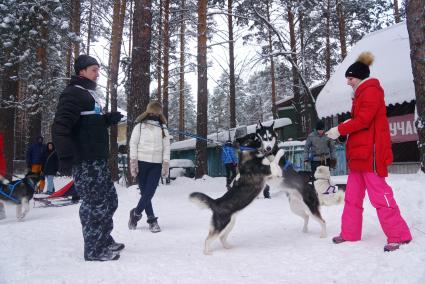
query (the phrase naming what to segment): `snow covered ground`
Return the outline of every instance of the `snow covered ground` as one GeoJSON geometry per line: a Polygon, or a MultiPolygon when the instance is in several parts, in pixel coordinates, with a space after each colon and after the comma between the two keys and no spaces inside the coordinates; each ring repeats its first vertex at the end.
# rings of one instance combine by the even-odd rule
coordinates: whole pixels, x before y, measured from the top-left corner
{"type": "MultiPolygon", "coordinates": [[[[128,231],[127,224],[129,210],[134,207],[139,197],[137,187],[125,188],[117,186],[119,197],[119,207],[114,217],[115,227],[113,235],[117,241],[126,243],[126,247],[117,262],[84,262],[83,257],[83,241],[78,215],[79,205],[54,208],[32,208],[24,223],[15,220],[15,208],[9,204],[6,208],[8,217],[0,222],[0,283],[221,283],[425,283],[425,174],[410,175],[391,175],[388,180],[393,189],[403,215],[410,227],[414,238],[413,242],[392,253],[383,253],[383,247],[386,241],[375,212],[367,199],[365,203],[363,240],[355,243],[331,244],[331,237],[339,233],[342,205],[322,208],[322,214],[327,222],[329,238],[319,239],[319,225],[311,220],[309,234],[302,233],[302,220],[290,212],[286,196],[276,188],[272,187],[272,200],[259,198],[238,215],[235,226],[229,237],[229,242],[234,248],[227,250],[222,248],[219,242],[213,243],[213,256],[205,256],[202,252],[204,240],[207,234],[211,214],[209,210],[202,210],[188,201],[188,194],[194,191],[202,191],[216,198],[224,193],[225,178],[206,178],[202,180],[179,178],[168,185],[160,185],[153,202],[159,223],[163,231],[157,234],[149,232],[144,217],[136,231],[128,231]]],[[[56,187],[65,184],[66,180],[56,179],[56,187]]],[[[337,177],[339,181],[347,177],[337,177]]]]}

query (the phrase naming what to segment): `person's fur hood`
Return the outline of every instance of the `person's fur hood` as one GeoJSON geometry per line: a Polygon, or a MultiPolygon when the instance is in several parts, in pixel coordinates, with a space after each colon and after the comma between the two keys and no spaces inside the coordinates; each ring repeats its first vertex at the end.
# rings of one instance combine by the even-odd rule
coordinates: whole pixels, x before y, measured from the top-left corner
{"type": "Polygon", "coordinates": [[[136,124],[141,122],[144,121],[147,116],[152,113],[159,114],[160,119],[162,124],[166,125],[167,123],[166,119],[162,112],[162,106],[159,102],[155,101],[153,101],[148,104],[145,112],[144,112],[136,118],[135,122],[136,124]]]}

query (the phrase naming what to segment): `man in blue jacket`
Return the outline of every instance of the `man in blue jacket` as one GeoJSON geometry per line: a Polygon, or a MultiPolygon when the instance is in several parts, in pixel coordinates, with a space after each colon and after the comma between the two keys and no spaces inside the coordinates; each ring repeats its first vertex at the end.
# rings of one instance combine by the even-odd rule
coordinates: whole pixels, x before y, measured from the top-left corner
{"type": "MultiPolygon", "coordinates": [[[[42,165],[44,164],[45,152],[45,146],[43,143],[43,137],[39,136],[38,136],[34,142],[29,147],[26,154],[26,158],[27,166],[28,170],[34,173],[40,174],[42,170],[42,165]]],[[[44,178],[40,180],[38,191],[42,192],[43,191],[45,184],[44,178]]]]}
{"type": "Polygon", "coordinates": [[[236,176],[236,170],[238,162],[238,160],[236,156],[235,150],[232,146],[232,143],[229,139],[223,146],[221,157],[221,158],[225,166],[226,172],[226,185],[227,189],[230,189],[230,185],[233,180],[236,176]]]}

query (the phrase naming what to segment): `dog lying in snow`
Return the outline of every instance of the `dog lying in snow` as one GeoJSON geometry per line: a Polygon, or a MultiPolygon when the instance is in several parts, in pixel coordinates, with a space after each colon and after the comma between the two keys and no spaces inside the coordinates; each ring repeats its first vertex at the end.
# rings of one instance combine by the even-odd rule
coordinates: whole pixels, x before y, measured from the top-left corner
{"type": "Polygon", "coordinates": [[[330,172],[329,167],[325,166],[318,166],[314,175],[315,179],[314,183],[314,187],[317,193],[319,199],[320,205],[330,206],[339,204],[343,203],[345,195],[345,189],[346,185],[335,185],[331,183],[330,178],[330,172]]]}

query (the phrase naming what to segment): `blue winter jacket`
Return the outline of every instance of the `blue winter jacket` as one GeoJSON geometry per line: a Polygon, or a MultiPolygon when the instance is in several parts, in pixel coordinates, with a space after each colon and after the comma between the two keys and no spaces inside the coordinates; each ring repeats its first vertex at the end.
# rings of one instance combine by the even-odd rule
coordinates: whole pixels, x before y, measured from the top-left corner
{"type": "Polygon", "coordinates": [[[238,158],[237,160],[236,154],[234,148],[226,145],[222,148],[221,158],[224,164],[234,163],[238,163],[238,158]]]}
{"type": "Polygon", "coordinates": [[[38,142],[30,145],[27,152],[26,163],[27,161],[27,166],[29,167],[34,164],[41,164],[41,166],[44,162],[44,158],[45,146],[43,143],[38,143],[38,142]]]}

